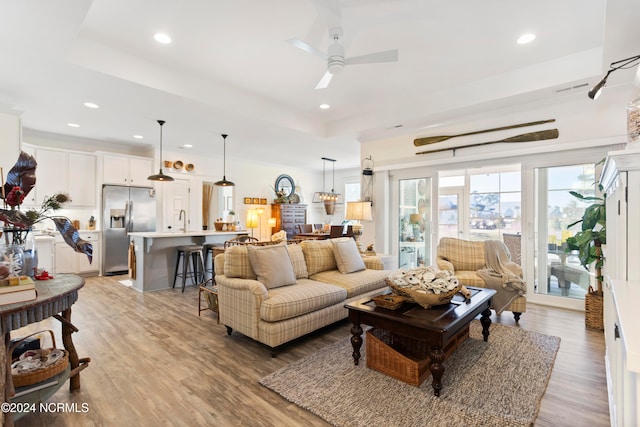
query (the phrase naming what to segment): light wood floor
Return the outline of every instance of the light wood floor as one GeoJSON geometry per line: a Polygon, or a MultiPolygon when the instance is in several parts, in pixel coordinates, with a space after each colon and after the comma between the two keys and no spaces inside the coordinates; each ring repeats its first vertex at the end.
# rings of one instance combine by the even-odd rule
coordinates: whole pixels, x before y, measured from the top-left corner
{"type": "MultiPolygon", "coordinates": [[[[182,294],[179,289],[141,294],[118,283],[116,278],[89,278],[73,308],[72,321],[81,330],[73,337],[80,357],[91,356],[91,365],[81,373],[81,389],[71,394],[66,385],[52,397],[51,402],[88,404],[88,413],[67,413],[30,414],[17,421],[15,426],[153,426],[164,425],[187,426],[211,425],[220,426],[327,426],[325,422],[258,384],[259,379],[276,370],[327,345],[350,335],[350,324],[346,320],[285,346],[277,358],[272,359],[266,347],[236,333],[227,337],[224,326],[217,324],[213,312],[197,313],[197,291],[192,285],[182,294]]],[[[604,360],[604,338],[602,333],[584,329],[583,313],[530,305],[520,320],[520,327],[562,337],[561,345],[535,426],[609,426],[604,360]]],[[[49,320],[17,331],[16,336],[38,329],[54,329],[61,343],[58,321],[49,320]]],[[[493,321],[509,325],[514,325],[512,314],[506,313],[493,321]]]]}

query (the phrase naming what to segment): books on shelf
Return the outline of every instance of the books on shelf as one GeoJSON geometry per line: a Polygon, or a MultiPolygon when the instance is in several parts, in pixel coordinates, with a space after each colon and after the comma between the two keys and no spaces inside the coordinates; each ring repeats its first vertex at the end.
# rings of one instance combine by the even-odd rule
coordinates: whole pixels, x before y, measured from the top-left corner
{"type": "Polygon", "coordinates": [[[37,295],[34,281],[28,277],[21,277],[18,285],[6,286],[0,286],[0,305],[12,304],[36,299],[37,295]]]}

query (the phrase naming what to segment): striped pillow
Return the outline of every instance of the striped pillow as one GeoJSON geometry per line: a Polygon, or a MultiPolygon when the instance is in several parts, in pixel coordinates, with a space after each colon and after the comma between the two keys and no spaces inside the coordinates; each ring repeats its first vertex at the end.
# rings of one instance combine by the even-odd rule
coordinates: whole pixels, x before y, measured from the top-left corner
{"type": "Polygon", "coordinates": [[[309,276],[303,252],[301,246],[297,244],[290,245],[286,245],[296,278],[297,279],[305,279],[309,276]]]}
{"type": "Polygon", "coordinates": [[[333,249],[333,243],[329,240],[305,240],[300,243],[304,256],[307,268],[308,274],[310,276],[320,272],[337,269],[337,266],[333,249]]]}

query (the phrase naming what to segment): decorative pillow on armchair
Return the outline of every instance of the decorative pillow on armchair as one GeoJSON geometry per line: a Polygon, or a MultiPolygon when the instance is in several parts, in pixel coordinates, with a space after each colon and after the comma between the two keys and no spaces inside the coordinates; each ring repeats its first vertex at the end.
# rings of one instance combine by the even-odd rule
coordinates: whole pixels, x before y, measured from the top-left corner
{"type": "Polygon", "coordinates": [[[295,284],[296,278],[290,258],[287,249],[285,245],[256,246],[252,245],[247,246],[249,259],[259,281],[268,289],[295,284]]]}
{"type": "Polygon", "coordinates": [[[354,239],[349,237],[340,238],[330,239],[334,247],[334,253],[338,270],[344,274],[363,270],[367,269],[361,255],[358,250],[354,239]]]}

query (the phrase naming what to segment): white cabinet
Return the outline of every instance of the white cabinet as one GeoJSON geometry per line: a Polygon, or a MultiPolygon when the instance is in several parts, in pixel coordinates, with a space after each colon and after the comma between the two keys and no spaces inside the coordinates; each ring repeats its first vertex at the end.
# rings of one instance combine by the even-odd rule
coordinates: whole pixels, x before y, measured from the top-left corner
{"type": "Polygon", "coordinates": [[[151,175],[152,167],[152,159],[146,158],[103,154],[103,184],[111,184],[131,186],[148,186],[149,182],[146,178],[151,175]]]}
{"type": "Polygon", "coordinates": [[[64,273],[72,273],[76,274],[85,273],[98,273],[100,270],[100,231],[80,231],[80,237],[85,240],[93,244],[93,260],[90,265],[87,255],[75,252],[64,240],[61,235],[55,236],[55,270],[57,274],[64,273]]]}
{"type": "Polygon", "coordinates": [[[38,259],[37,265],[38,269],[42,269],[52,274],[56,273],[55,272],[55,264],[54,237],[52,236],[45,235],[41,236],[35,236],[36,248],[38,259]]]}
{"type": "Polygon", "coordinates": [[[608,153],[600,181],[607,196],[607,243],[604,248],[605,260],[606,285],[604,291],[604,318],[606,353],[606,368],[611,422],[611,426],[637,426],[640,422],[640,335],[637,331],[637,326],[640,322],[640,312],[637,308],[637,304],[640,299],[640,269],[636,266],[640,255],[640,225],[638,221],[638,212],[640,212],[640,150],[622,150],[608,153]]]}
{"type": "Polygon", "coordinates": [[[66,193],[71,197],[71,201],[65,206],[70,208],[77,207],[96,207],[96,157],[92,154],[78,153],[37,147],[35,151],[35,157],[38,164],[36,171],[36,185],[30,196],[31,202],[37,206],[41,205],[44,199],[56,193],[66,193]]]}

